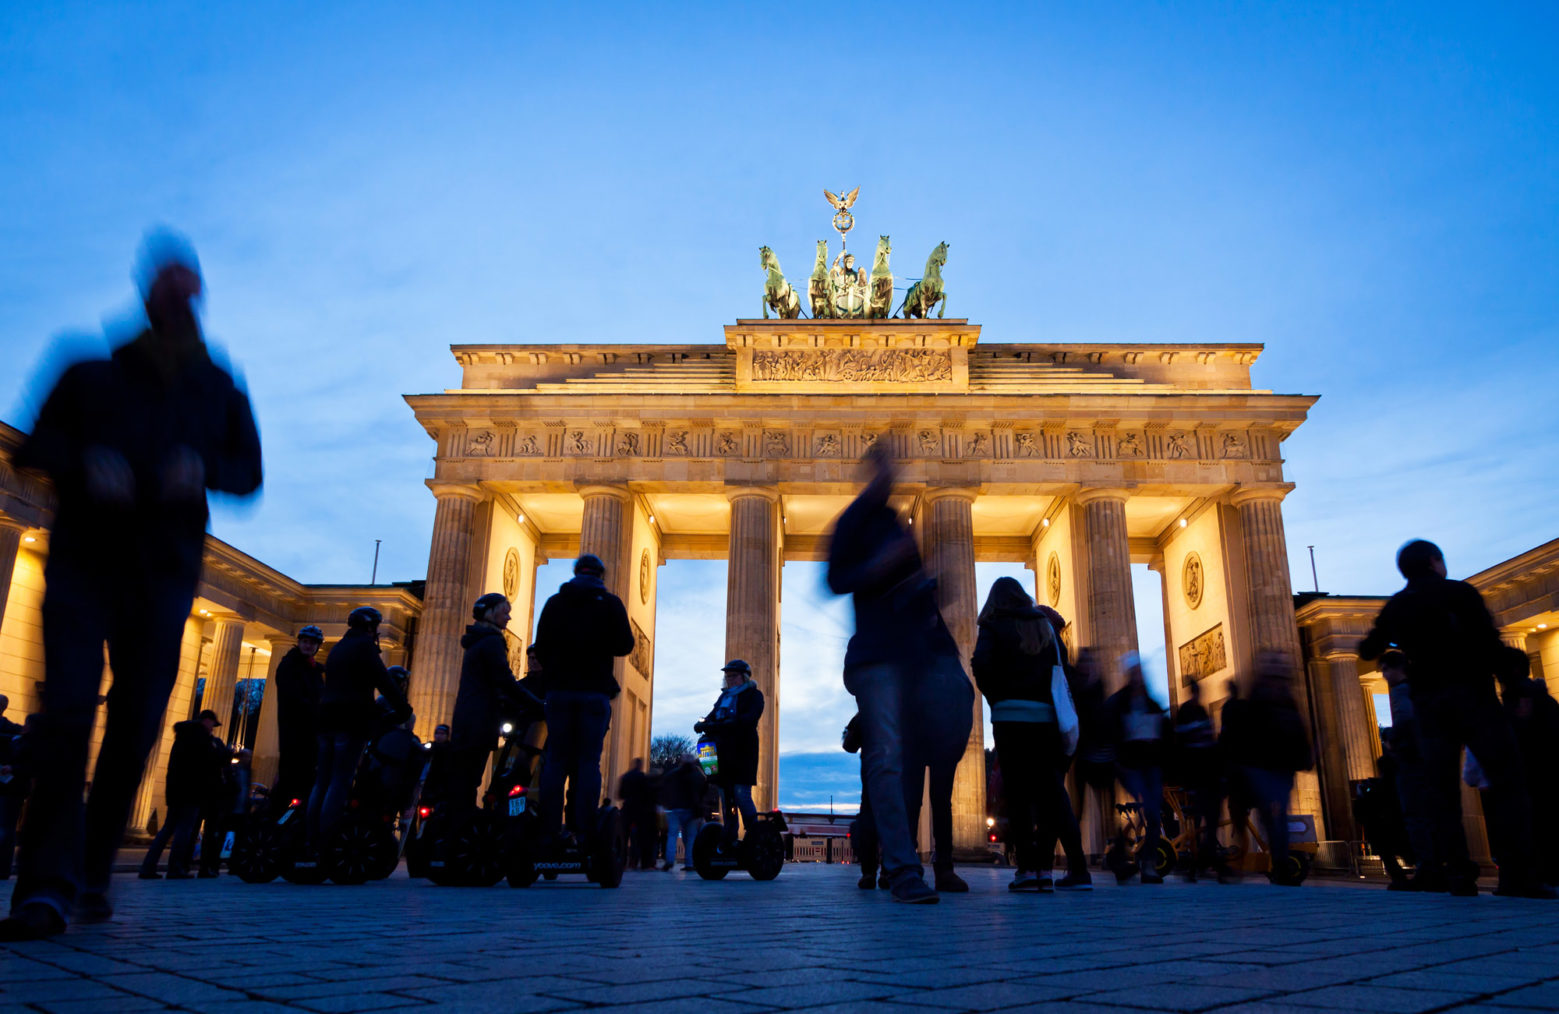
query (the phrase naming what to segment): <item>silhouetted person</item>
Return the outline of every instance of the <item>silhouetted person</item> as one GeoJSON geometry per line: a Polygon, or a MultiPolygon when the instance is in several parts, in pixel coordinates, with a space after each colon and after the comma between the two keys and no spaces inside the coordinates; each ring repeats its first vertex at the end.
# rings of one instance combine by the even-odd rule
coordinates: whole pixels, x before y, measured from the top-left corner
{"type": "Polygon", "coordinates": [[[565,780],[569,783],[573,829],[582,835],[595,832],[594,815],[601,796],[600,755],[611,715],[611,700],[621,692],[613,672],[615,658],[631,654],[636,642],[622,602],[604,585],[605,566],[597,556],[586,553],[574,562],[574,577],[548,599],[538,620],[535,642],[544,669],[547,734],[545,761],[541,779],[541,822],[544,834],[555,835],[562,822],[565,780]]]}
{"type": "Polygon", "coordinates": [[[443,806],[450,797],[449,787],[451,766],[450,759],[450,727],[446,724],[440,724],[435,727],[432,740],[427,744],[427,764],[418,805],[429,807],[443,806]]]}
{"type": "Polygon", "coordinates": [[[1479,592],[1466,582],[1448,580],[1443,553],[1432,543],[1417,539],[1402,546],[1396,563],[1407,584],[1386,603],[1360,648],[1361,658],[1376,659],[1393,645],[1403,653],[1421,750],[1428,775],[1436,852],[1444,861],[1453,896],[1476,896],[1477,865],[1470,860],[1461,818],[1459,766],[1463,747],[1474,753],[1489,783],[1491,848],[1501,858],[1497,894],[1553,899],[1555,892],[1541,883],[1533,838],[1531,805],[1516,737],[1494,691],[1494,675],[1505,659],[1502,642],[1479,592]]]}
{"type": "Polygon", "coordinates": [[[1530,677],[1530,661],[1522,650],[1509,649],[1506,656],[1512,660],[1502,673],[1502,701],[1514,729],[1532,802],[1534,838],[1538,844],[1538,876],[1549,886],[1559,885],[1559,816],[1559,738],[1559,705],[1549,693],[1546,682],[1530,677]]]}
{"type": "Polygon", "coordinates": [[[1015,844],[1017,866],[1009,891],[1051,891],[1051,872],[1058,833],[1057,820],[1064,792],[1062,777],[1064,753],[1052,683],[1053,670],[1061,665],[1058,634],[1015,578],[1003,577],[994,582],[978,618],[979,633],[972,663],[976,684],[989,703],[994,739],[1002,773],[1009,840],[1015,844]]]}
{"type": "Polygon", "coordinates": [[[23,833],[11,918],[0,924],[0,940],[38,938],[63,931],[73,903],[78,920],[94,923],[112,918],[107,893],[113,861],[177,674],[182,638],[200,573],[207,517],[206,490],[249,495],[261,486],[260,445],[248,399],[206,352],[194,304],[203,289],[197,263],[187,245],[158,239],[142,253],[147,329],[105,359],[70,366],[48,396],[32,432],[14,458],[15,468],[40,470],[52,480],[57,504],[46,570],[42,614],[45,672],[35,780],[23,833]],[[108,717],[84,814],[82,802],[88,747],[102,674],[105,640],[114,681],[107,697],[108,717]]]}
{"type": "Polygon", "coordinates": [[[319,627],[309,624],[298,632],[296,645],[286,653],[278,664],[274,681],[279,756],[276,782],[269,795],[277,807],[285,809],[294,799],[306,804],[314,786],[318,753],[318,711],[324,684],[324,668],[316,656],[323,642],[323,633],[319,627]]]}
{"type": "Polygon", "coordinates": [[[1408,865],[1417,865],[1419,861],[1407,832],[1405,814],[1398,785],[1401,771],[1396,744],[1406,738],[1394,724],[1379,731],[1383,750],[1377,762],[1378,776],[1358,783],[1355,788],[1354,814],[1371,849],[1381,860],[1389,881],[1388,889],[1402,891],[1416,889],[1404,867],[1404,859],[1408,865]]]}
{"type": "Polygon", "coordinates": [[[220,875],[222,856],[228,834],[238,829],[242,818],[248,811],[252,782],[252,750],[241,747],[229,752],[228,762],[219,766],[215,782],[202,810],[203,831],[198,877],[214,878],[220,875]]]}
{"type": "MultiPolygon", "coordinates": [[[[885,889],[892,885],[885,871],[879,876],[881,857],[875,818],[871,807],[864,760],[861,770],[861,800],[857,818],[851,823],[848,831],[853,852],[860,867],[860,873],[857,886],[861,889],[871,889],[875,886],[885,889]]],[[[842,747],[847,753],[863,754],[860,727],[860,717],[857,713],[848,722],[841,736],[842,747]]]]}
{"type": "Polygon", "coordinates": [[[1251,798],[1258,808],[1270,854],[1269,878],[1276,884],[1296,887],[1299,882],[1288,868],[1289,843],[1288,814],[1295,773],[1312,767],[1309,737],[1292,690],[1289,660],[1281,653],[1265,652],[1258,656],[1248,700],[1241,711],[1234,755],[1251,798]]]}
{"type": "Polygon", "coordinates": [[[724,842],[728,847],[737,841],[737,813],[740,813],[742,830],[750,832],[757,815],[751,789],[756,783],[759,758],[759,743],[757,727],[765,706],[764,696],[753,679],[749,663],[736,658],[722,667],[723,685],[721,693],[711,711],[694,727],[696,731],[714,738],[719,764],[709,781],[720,790],[724,842]]]}
{"type": "Polygon", "coordinates": [[[1071,681],[1074,702],[1079,722],[1079,736],[1074,765],[1078,795],[1075,811],[1080,827],[1087,819],[1089,805],[1092,801],[1102,840],[1107,841],[1116,825],[1114,806],[1117,773],[1115,737],[1108,708],[1103,669],[1105,664],[1102,652],[1095,647],[1084,647],[1078,653],[1071,681]]]}
{"type": "Polygon", "coordinates": [[[327,660],[320,706],[316,781],[308,802],[307,837],[312,848],[323,848],[341,818],[366,745],[383,728],[384,713],[376,704],[374,690],[378,690],[392,705],[393,717],[403,721],[412,714],[408,703],[383,661],[378,644],[378,629],[383,617],[376,608],[364,606],[353,610],[348,617],[346,634],[335,644],[327,660]]]}
{"type": "Polygon", "coordinates": [[[656,804],[656,788],[649,774],[644,770],[642,758],[634,757],[630,769],[621,776],[617,790],[631,846],[631,858],[638,869],[645,871],[654,869],[658,839],[658,824],[656,804]]]}
{"type": "Polygon", "coordinates": [[[1196,825],[1192,836],[1193,854],[1188,878],[1194,880],[1203,868],[1217,868],[1221,861],[1217,832],[1223,801],[1221,789],[1222,770],[1213,723],[1205,707],[1200,703],[1200,681],[1193,680],[1185,687],[1186,697],[1176,711],[1174,725],[1174,745],[1179,782],[1186,792],[1189,806],[1187,817],[1196,825]]]}
{"type": "MultiPolygon", "coordinates": [[[[1092,891],[1092,884],[1081,834],[1081,824],[1066,783],[1067,775],[1081,739],[1081,725],[1079,716],[1079,727],[1069,745],[1063,736],[1063,753],[1057,760],[1058,777],[1061,781],[1061,792],[1058,799],[1054,822],[1057,839],[1063,850],[1068,872],[1053,884],[1055,890],[1092,891]]],[[[1056,647],[1075,714],[1077,710],[1075,690],[1080,678],[1071,662],[1063,633],[1068,624],[1060,613],[1046,605],[1036,605],[1037,610],[1046,617],[1057,634],[1056,647]]],[[[1041,843],[1041,855],[1048,848],[1053,855],[1054,844],[1041,843]]]]}
{"type": "Polygon", "coordinates": [[[464,650],[459,684],[451,722],[451,800],[461,812],[479,806],[478,793],[491,755],[498,745],[500,731],[505,722],[521,723],[524,716],[541,713],[542,703],[521,686],[509,667],[507,642],[504,634],[513,608],[505,596],[495,592],[480,596],[472,607],[473,620],[460,640],[464,650]]]}
{"type": "Polygon", "coordinates": [[[935,904],[938,895],[923,880],[923,869],[916,851],[904,799],[905,743],[920,721],[920,711],[928,705],[920,691],[931,671],[926,660],[938,654],[930,642],[945,635],[936,599],[934,583],[923,571],[917,546],[888,500],[898,471],[884,442],[877,442],[863,461],[870,477],[864,490],[840,516],[830,539],[827,579],[834,594],[852,594],[856,629],[848,645],[844,665],[844,685],[856,699],[861,723],[864,774],[883,858],[896,901],[935,904]]]}
{"type": "MultiPolygon", "coordinates": [[[[1115,742],[1119,777],[1124,788],[1139,806],[1144,826],[1144,837],[1137,858],[1142,884],[1159,884],[1164,879],[1154,871],[1161,830],[1162,792],[1162,771],[1168,723],[1164,710],[1147,692],[1139,655],[1134,651],[1127,651],[1120,661],[1126,675],[1127,685],[1107,699],[1106,710],[1115,742]]],[[[1129,872],[1118,879],[1129,879],[1129,872]]]]}
{"type": "Polygon", "coordinates": [[[9,879],[12,871],[17,825],[30,781],[30,776],[23,761],[24,746],[19,743],[25,727],[5,718],[4,713],[8,708],[9,699],[0,694],[0,880],[9,879]]]}
{"type": "Polygon", "coordinates": [[[706,779],[695,758],[689,754],[680,757],[671,769],[663,774],[660,791],[661,803],[666,812],[668,833],[665,849],[665,871],[674,867],[679,834],[684,848],[684,869],[693,870],[692,845],[702,824],[701,813],[701,801],[706,787],[706,779]]]}
{"type": "Polygon", "coordinates": [[[952,800],[957,768],[966,750],[973,725],[974,688],[959,659],[957,646],[938,611],[932,628],[925,637],[926,662],[928,666],[905,722],[904,759],[904,786],[906,814],[911,832],[918,836],[920,808],[924,797],[930,806],[935,891],[942,893],[967,893],[970,887],[954,870],[952,800]]]}
{"type": "Polygon", "coordinates": [[[1390,740],[1390,772],[1393,778],[1405,833],[1415,865],[1414,877],[1399,889],[1437,893],[1447,892],[1450,887],[1443,859],[1438,850],[1430,774],[1424,762],[1404,656],[1400,650],[1390,649],[1380,657],[1380,671],[1388,686],[1392,726],[1390,740]]]}
{"type": "Polygon", "coordinates": [[[215,787],[221,784],[223,766],[231,756],[225,745],[213,732],[220,725],[216,713],[208,709],[202,711],[197,719],[174,724],[174,742],[170,750],[165,787],[167,814],[163,825],[151,844],[140,868],[139,879],[159,879],[157,868],[163,850],[172,842],[167,877],[171,879],[190,879],[193,875],[189,870],[198,825],[215,787]]]}

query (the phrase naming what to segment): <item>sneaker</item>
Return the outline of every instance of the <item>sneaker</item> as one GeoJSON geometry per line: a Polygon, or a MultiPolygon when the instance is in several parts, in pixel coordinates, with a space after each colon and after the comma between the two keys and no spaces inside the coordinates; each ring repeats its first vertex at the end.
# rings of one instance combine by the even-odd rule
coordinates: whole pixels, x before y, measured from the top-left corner
{"type": "Polygon", "coordinates": [[[1037,877],[1037,889],[1039,893],[1053,893],[1053,879],[1048,875],[1042,874],[1037,877]]]}
{"type": "Polygon", "coordinates": [[[1055,890],[1070,891],[1092,891],[1091,875],[1085,871],[1077,873],[1069,873],[1054,884],[1055,890]]]}
{"type": "Polygon", "coordinates": [[[876,886],[877,878],[875,872],[865,872],[859,878],[857,884],[858,888],[862,890],[871,890],[876,886]]]}
{"type": "Polygon", "coordinates": [[[675,864],[671,861],[666,861],[661,868],[663,872],[668,872],[674,869],[675,864]]]}
{"type": "Polygon", "coordinates": [[[968,884],[952,870],[944,870],[935,872],[935,890],[939,893],[968,893],[970,889],[968,884]]]}
{"type": "Polygon", "coordinates": [[[892,881],[886,872],[879,873],[877,887],[882,890],[891,890],[892,886],[892,881]]]}
{"type": "Polygon", "coordinates": [[[1039,879],[1037,875],[1030,871],[1020,869],[1015,872],[1013,879],[1008,886],[1008,890],[1014,892],[1030,892],[1038,890],[1039,879]]]}
{"type": "Polygon", "coordinates": [[[142,869],[138,874],[138,879],[145,880],[153,880],[162,879],[162,875],[155,870],[150,870],[142,869]]]}
{"type": "Polygon", "coordinates": [[[939,902],[939,895],[919,876],[906,876],[891,888],[894,901],[909,904],[935,904],[939,902]]]}
{"type": "Polygon", "coordinates": [[[111,921],[115,910],[104,892],[84,892],[78,896],[75,905],[75,921],[79,924],[99,924],[111,921]]]}
{"type": "Polygon", "coordinates": [[[10,916],[0,922],[0,942],[12,942],[44,939],[64,932],[66,925],[64,918],[50,905],[38,902],[23,905],[10,916]]]}

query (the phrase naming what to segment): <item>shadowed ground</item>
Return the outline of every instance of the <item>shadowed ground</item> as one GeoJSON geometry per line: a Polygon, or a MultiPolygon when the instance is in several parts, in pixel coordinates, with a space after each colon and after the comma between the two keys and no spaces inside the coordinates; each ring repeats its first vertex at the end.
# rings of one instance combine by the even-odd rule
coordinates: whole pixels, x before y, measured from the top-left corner
{"type": "Polygon", "coordinates": [[[1313,880],[1300,889],[1170,882],[1160,888],[1101,886],[1092,893],[1013,897],[1004,889],[1010,870],[964,869],[974,892],[930,908],[896,905],[882,892],[856,891],[854,867],[792,865],[773,883],[758,885],[740,873],[714,884],[684,873],[628,873],[619,891],[601,890],[573,877],[527,889],[443,889],[402,876],[361,887],[250,886],[227,876],[217,881],[143,882],[122,874],[115,882],[120,918],[110,925],[77,929],[54,941],[0,947],[0,1008],[69,1011],[191,1010],[220,1012],[363,1011],[447,1003],[467,1011],[535,1011],[606,1007],[715,1014],[776,1008],[893,1011],[1040,1009],[1076,1014],[1136,1008],[1169,1011],[1440,1011],[1465,1007],[1559,1008],[1559,904],[1483,897],[1476,900],[1389,894],[1378,886],[1313,880]]]}

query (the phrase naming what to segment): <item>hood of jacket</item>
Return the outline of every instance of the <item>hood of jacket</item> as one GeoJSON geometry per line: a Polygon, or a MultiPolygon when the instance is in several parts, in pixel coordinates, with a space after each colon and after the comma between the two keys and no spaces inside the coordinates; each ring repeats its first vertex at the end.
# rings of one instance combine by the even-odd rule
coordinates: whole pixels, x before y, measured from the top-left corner
{"type": "Polygon", "coordinates": [[[460,644],[463,649],[468,649],[473,645],[488,637],[497,637],[502,638],[503,633],[499,628],[483,623],[475,623],[467,626],[465,633],[461,637],[460,644]]]}

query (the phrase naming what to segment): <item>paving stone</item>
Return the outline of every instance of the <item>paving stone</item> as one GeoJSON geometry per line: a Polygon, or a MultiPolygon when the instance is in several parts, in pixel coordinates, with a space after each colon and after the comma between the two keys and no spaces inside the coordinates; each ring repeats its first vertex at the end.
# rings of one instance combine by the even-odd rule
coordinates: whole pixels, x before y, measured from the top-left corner
{"type": "Polygon", "coordinates": [[[964,1011],[984,1011],[1058,999],[1070,995],[1067,989],[1041,986],[1026,982],[1022,983],[988,982],[941,989],[925,990],[891,996],[887,998],[890,1002],[914,1004],[964,1011]]]}
{"type": "MultiPolygon", "coordinates": [[[[1559,981],[1550,981],[1541,984],[1521,988],[1492,997],[1488,1002],[1506,1006],[1534,1008],[1550,1010],[1559,1010],[1559,981]]],[[[1559,970],[1554,973],[1559,976],[1559,970]]]]}
{"type": "Polygon", "coordinates": [[[1083,998],[1090,1003],[1166,1011],[1202,1011],[1262,996],[1263,990],[1196,984],[1177,985],[1160,985],[1150,988],[1125,989],[1090,994],[1083,998]]]}
{"type": "Polygon", "coordinates": [[[1423,990],[1361,985],[1327,987],[1322,989],[1287,995],[1284,1000],[1295,1005],[1336,1009],[1388,1012],[1392,1014],[1415,1014],[1453,1005],[1473,998],[1477,994],[1456,993],[1439,990],[1423,990]]]}

